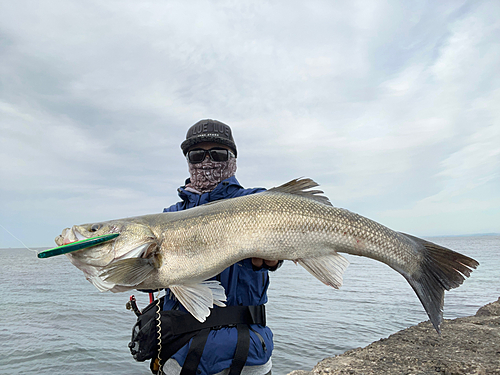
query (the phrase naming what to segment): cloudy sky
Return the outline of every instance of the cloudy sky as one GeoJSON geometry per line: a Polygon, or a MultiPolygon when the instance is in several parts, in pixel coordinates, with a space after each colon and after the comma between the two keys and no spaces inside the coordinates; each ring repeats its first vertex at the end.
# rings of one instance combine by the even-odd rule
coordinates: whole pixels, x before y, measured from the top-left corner
{"type": "MultiPolygon", "coordinates": [[[[239,151],[237,179],[246,187],[272,187],[302,175],[318,181],[333,204],[371,218],[394,229],[422,236],[500,232],[500,3],[496,1],[244,1],[14,1],[0,0],[0,224],[29,246],[54,246],[53,239],[65,226],[158,212],[179,200],[175,191],[189,174],[179,147],[189,126],[203,118],[215,118],[231,125],[239,151]]],[[[20,247],[20,243],[0,227],[0,247],[20,247]]]]}

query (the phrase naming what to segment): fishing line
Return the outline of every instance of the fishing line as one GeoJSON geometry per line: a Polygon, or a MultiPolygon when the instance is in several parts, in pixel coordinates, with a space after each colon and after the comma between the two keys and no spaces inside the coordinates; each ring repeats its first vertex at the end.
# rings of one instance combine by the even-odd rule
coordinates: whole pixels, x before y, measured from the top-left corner
{"type": "Polygon", "coordinates": [[[31,249],[26,245],[25,245],[23,241],[22,241],[1,224],[0,223],[0,227],[1,227],[8,233],[17,240],[27,249],[36,253],[37,255],[38,251],[37,250],[31,249]]]}

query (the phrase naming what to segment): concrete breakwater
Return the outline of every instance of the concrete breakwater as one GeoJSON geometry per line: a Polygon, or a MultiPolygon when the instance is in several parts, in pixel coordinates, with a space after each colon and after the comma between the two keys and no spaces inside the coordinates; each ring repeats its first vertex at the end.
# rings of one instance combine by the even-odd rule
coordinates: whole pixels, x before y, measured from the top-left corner
{"type": "Polygon", "coordinates": [[[398,332],[386,338],[373,343],[364,348],[350,350],[340,355],[322,360],[310,371],[296,370],[287,375],[341,375],[404,374],[424,375],[437,374],[453,375],[468,374],[500,374],[500,298],[495,302],[488,304],[479,309],[475,315],[467,317],[450,320],[445,319],[441,327],[442,332],[439,336],[428,321],[398,332]]]}

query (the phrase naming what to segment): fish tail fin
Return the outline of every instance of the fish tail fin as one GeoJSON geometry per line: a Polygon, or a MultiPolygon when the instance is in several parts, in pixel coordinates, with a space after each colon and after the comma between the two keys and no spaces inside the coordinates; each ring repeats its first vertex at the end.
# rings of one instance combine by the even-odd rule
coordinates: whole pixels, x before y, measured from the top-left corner
{"type": "Polygon", "coordinates": [[[440,333],[440,326],[443,316],[444,291],[459,287],[463,282],[480,263],[471,258],[436,244],[407,234],[401,233],[402,234],[424,248],[424,258],[422,262],[420,270],[410,275],[403,274],[416,293],[437,332],[440,333]]]}
{"type": "Polygon", "coordinates": [[[156,268],[153,259],[147,258],[130,258],[115,261],[105,267],[99,275],[100,278],[106,282],[124,286],[137,286],[147,278],[156,268]]]}

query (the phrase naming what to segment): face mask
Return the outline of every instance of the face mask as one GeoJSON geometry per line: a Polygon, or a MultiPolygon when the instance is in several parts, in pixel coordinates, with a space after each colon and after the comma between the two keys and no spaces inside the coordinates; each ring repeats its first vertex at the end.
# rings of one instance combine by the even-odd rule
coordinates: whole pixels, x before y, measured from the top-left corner
{"type": "Polygon", "coordinates": [[[192,188],[201,193],[210,192],[222,181],[234,175],[237,169],[236,162],[236,158],[233,157],[228,160],[223,162],[218,162],[210,160],[210,158],[206,158],[203,162],[195,164],[188,163],[190,176],[190,183],[185,186],[188,188],[192,188]]]}

